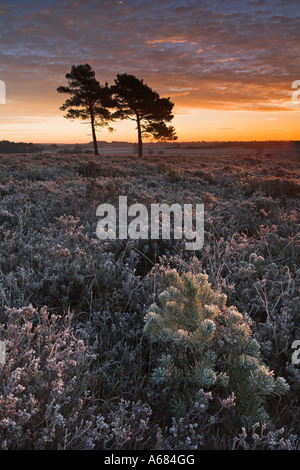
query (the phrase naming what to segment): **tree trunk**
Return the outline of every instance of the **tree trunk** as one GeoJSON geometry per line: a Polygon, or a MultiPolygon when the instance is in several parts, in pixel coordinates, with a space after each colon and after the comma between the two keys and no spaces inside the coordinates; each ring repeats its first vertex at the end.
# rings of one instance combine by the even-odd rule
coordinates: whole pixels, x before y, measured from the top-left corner
{"type": "Polygon", "coordinates": [[[139,116],[137,114],[137,120],[138,138],[138,156],[141,157],[143,156],[143,147],[142,140],[141,125],[139,116]]]}
{"type": "Polygon", "coordinates": [[[94,155],[99,155],[97,141],[97,139],[95,129],[94,118],[92,115],[91,122],[92,132],[94,148],[94,155]]]}

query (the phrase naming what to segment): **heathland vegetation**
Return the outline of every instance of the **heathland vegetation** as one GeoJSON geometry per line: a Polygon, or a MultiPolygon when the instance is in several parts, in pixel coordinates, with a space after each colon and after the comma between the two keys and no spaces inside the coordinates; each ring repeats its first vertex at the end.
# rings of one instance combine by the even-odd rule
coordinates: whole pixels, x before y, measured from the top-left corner
{"type": "Polygon", "coordinates": [[[143,157],[43,154],[0,155],[0,257],[0,339],[6,345],[6,361],[0,368],[0,442],[3,449],[300,449],[300,425],[299,408],[300,366],[292,362],[293,342],[300,339],[300,268],[299,223],[300,165],[298,151],[283,154],[275,147],[266,151],[234,148],[223,153],[203,150],[189,156],[179,149],[176,156],[154,153],[143,157]],[[99,240],[96,235],[96,209],[102,202],[117,204],[119,195],[128,196],[128,203],[205,204],[205,240],[202,250],[186,251],[184,240],[99,240]]]}

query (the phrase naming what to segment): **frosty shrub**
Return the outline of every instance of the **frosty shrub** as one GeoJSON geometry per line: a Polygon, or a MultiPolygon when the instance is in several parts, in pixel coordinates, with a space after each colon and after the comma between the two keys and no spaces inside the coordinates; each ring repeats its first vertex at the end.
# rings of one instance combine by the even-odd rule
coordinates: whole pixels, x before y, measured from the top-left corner
{"type": "Polygon", "coordinates": [[[73,440],[74,446],[80,442],[79,436],[74,438],[78,429],[82,427],[82,421],[87,420],[86,406],[88,402],[88,377],[87,372],[90,364],[94,357],[92,349],[86,343],[86,336],[83,330],[75,330],[72,325],[72,315],[66,315],[63,320],[57,316],[49,314],[45,308],[39,311],[30,306],[19,309],[6,309],[7,321],[0,328],[1,337],[5,338],[6,350],[6,362],[0,369],[1,386],[0,391],[0,440],[2,449],[54,449],[68,447],[69,441],[73,440]]]}
{"type": "MultiPolygon", "coordinates": [[[[149,424],[151,409],[140,401],[125,400],[121,397],[114,397],[113,406],[108,400],[98,399],[102,388],[94,377],[105,374],[107,386],[113,388],[113,378],[109,378],[108,369],[113,375],[118,373],[114,360],[117,353],[110,349],[110,359],[102,364],[99,358],[99,350],[103,357],[105,345],[101,338],[97,341],[86,325],[80,327],[73,314],[59,315],[50,314],[46,308],[39,310],[30,306],[17,309],[6,308],[6,322],[0,326],[0,337],[5,338],[6,354],[6,363],[0,366],[0,449],[5,450],[54,450],[129,449],[138,449],[151,444],[151,432],[149,424]]],[[[152,433],[155,437],[155,428],[152,433]]]]}
{"type": "Polygon", "coordinates": [[[154,352],[160,356],[152,373],[152,379],[167,396],[170,403],[170,413],[175,416],[183,416],[194,407],[197,395],[201,389],[212,392],[212,403],[216,410],[221,402],[224,408],[235,406],[236,412],[242,425],[249,428],[256,423],[268,423],[269,419],[265,404],[271,397],[279,397],[290,388],[283,377],[274,378],[274,374],[261,360],[259,343],[253,338],[249,320],[240,314],[235,307],[226,307],[226,296],[213,291],[208,281],[207,275],[186,273],[180,276],[175,269],[167,271],[165,276],[166,288],[159,296],[157,303],[152,305],[145,317],[144,333],[151,339],[154,352]]]}

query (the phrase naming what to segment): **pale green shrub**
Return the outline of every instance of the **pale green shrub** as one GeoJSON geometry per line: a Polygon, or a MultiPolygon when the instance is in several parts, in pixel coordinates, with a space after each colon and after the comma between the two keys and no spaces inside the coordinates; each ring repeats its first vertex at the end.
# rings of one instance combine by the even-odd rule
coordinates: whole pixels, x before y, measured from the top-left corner
{"type": "Polygon", "coordinates": [[[253,337],[249,321],[234,307],[226,307],[226,296],[214,292],[209,284],[207,275],[202,274],[194,275],[187,273],[180,277],[176,270],[168,270],[165,277],[166,289],[159,295],[158,303],[151,306],[145,317],[144,332],[150,339],[160,356],[152,373],[152,380],[163,389],[168,389],[171,415],[182,416],[194,406],[197,392],[201,389],[212,391],[215,404],[234,394],[236,410],[242,424],[248,428],[257,422],[264,424],[270,420],[264,405],[268,398],[281,396],[290,388],[283,377],[274,378],[274,374],[263,362],[260,356],[260,348],[258,343],[253,337]]]}

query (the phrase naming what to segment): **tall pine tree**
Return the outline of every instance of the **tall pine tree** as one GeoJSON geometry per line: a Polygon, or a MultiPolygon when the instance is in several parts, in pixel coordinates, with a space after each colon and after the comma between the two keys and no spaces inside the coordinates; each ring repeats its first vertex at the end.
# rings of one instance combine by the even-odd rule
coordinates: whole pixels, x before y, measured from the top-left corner
{"type": "Polygon", "coordinates": [[[177,139],[174,127],[166,125],[173,119],[172,110],[174,105],[169,98],[160,98],[159,94],[144,83],[142,79],[139,79],[133,75],[125,74],[118,74],[114,84],[111,88],[116,105],[116,111],[113,117],[121,119],[129,119],[135,121],[137,125],[138,137],[138,152],[139,156],[143,156],[143,148],[142,137],[151,138],[162,141],[167,140],[169,141],[177,139]]]}
{"type": "Polygon", "coordinates": [[[77,119],[88,120],[91,126],[94,148],[94,154],[99,156],[96,133],[96,128],[107,126],[110,131],[109,122],[112,117],[108,108],[111,104],[111,90],[107,83],[103,86],[95,79],[95,73],[89,64],[82,64],[71,66],[71,72],[64,75],[68,81],[68,86],[59,86],[56,90],[60,93],[65,93],[71,95],[60,108],[62,111],[67,110],[66,119],[77,119]]]}

